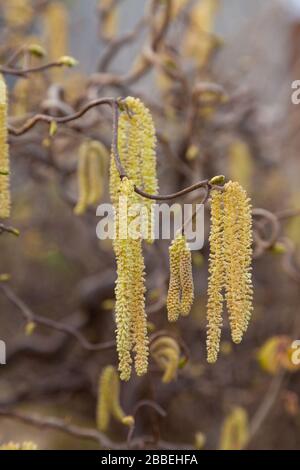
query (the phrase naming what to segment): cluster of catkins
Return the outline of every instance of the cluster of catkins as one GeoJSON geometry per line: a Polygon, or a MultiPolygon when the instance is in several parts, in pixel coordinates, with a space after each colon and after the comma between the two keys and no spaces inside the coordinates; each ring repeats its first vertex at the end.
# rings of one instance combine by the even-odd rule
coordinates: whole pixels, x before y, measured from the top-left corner
{"type": "MultiPolygon", "coordinates": [[[[145,308],[145,269],[142,248],[142,238],[151,243],[153,235],[152,199],[142,198],[135,190],[136,186],[149,194],[157,194],[158,186],[156,174],[155,130],[151,114],[139,99],[128,97],[120,103],[120,112],[117,144],[119,156],[127,176],[120,177],[116,165],[113,145],[110,174],[110,193],[116,212],[114,249],[117,261],[116,302],[117,346],[120,376],[124,380],[130,380],[133,359],[137,375],[145,374],[148,366],[149,346],[145,308]],[[137,213],[133,207],[138,206],[139,219],[136,225],[137,213]],[[145,224],[144,209],[146,213],[146,231],[145,224]],[[134,232],[129,228],[134,225],[134,232]]],[[[210,255],[207,316],[208,322],[207,345],[207,358],[210,363],[217,361],[221,334],[223,301],[226,300],[233,341],[239,344],[247,327],[252,309],[251,259],[252,255],[252,228],[251,205],[246,193],[238,183],[230,181],[222,187],[217,185],[224,182],[224,177],[216,177],[211,180],[211,214],[210,255]]],[[[187,316],[190,312],[194,298],[194,291],[191,253],[183,231],[177,234],[169,249],[170,261],[170,277],[167,301],[168,320],[174,323],[181,316],[187,316]]],[[[151,354],[158,364],[165,372],[164,381],[168,381],[177,371],[179,358],[175,348],[165,348],[168,354],[161,355],[161,349],[154,351],[152,346],[151,354]]]]}
{"type": "MultiPolygon", "coordinates": [[[[244,189],[236,182],[229,181],[223,188],[212,189],[211,199],[211,216],[210,249],[208,294],[207,317],[208,326],[207,337],[207,359],[210,364],[216,362],[218,354],[221,336],[223,303],[225,298],[229,315],[229,319],[233,341],[237,344],[241,342],[243,335],[247,328],[251,315],[253,298],[251,275],[252,245],[252,227],[251,204],[244,189]]],[[[191,262],[191,255],[184,235],[178,235],[170,247],[170,278],[167,302],[168,317],[169,321],[176,321],[180,315],[187,315],[190,311],[193,301],[194,295],[191,262]]],[[[219,178],[217,177],[212,180],[216,184],[219,178]]]]}
{"type": "Polygon", "coordinates": [[[223,191],[216,190],[212,191],[211,204],[210,260],[209,273],[207,317],[208,321],[207,346],[207,356],[208,362],[213,363],[217,360],[221,334],[224,297],[226,301],[233,343],[240,343],[248,325],[253,307],[252,308],[253,293],[251,275],[252,245],[252,226],[251,205],[246,193],[239,183],[230,181],[224,187],[223,191]]]}
{"type": "Polygon", "coordinates": [[[0,218],[8,218],[10,215],[10,202],[9,179],[9,154],[7,140],[7,94],[6,85],[4,79],[0,74],[0,218]]]}
{"type": "Polygon", "coordinates": [[[134,191],[134,185],[151,194],[156,194],[158,189],[156,170],[156,155],[155,151],[156,141],[154,124],[150,112],[139,99],[128,97],[122,103],[118,129],[118,152],[127,177],[121,179],[115,164],[114,155],[112,155],[110,173],[110,195],[116,211],[115,224],[115,239],[113,244],[117,262],[116,301],[117,346],[120,376],[122,380],[129,380],[131,373],[133,357],[137,375],[142,375],[147,372],[149,351],[146,314],[145,309],[145,286],[144,273],[145,269],[142,248],[142,238],[151,243],[153,239],[152,201],[143,198],[134,191]],[[128,231],[139,213],[135,235],[128,231]],[[145,213],[146,215],[146,231],[142,228],[145,227],[145,213]],[[133,209],[138,206],[138,214],[133,209]]]}

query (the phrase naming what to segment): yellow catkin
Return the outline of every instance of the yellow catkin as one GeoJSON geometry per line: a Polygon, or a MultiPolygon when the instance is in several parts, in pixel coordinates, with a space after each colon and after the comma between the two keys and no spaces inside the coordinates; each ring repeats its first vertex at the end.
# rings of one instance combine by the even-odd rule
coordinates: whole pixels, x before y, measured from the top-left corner
{"type": "Polygon", "coordinates": [[[177,235],[175,239],[172,243],[169,249],[170,267],[170,277],[167,301],[168,320],[171,322],[177,321],[180,315],[187,316],[190,312],[194,297],[194,290],[192,270],[192,263],[190,250],[184,236],[182,235],[177,235]]]}
{"type": "MultiPolygon", "coordinates": [[[[68,11],[66,7],[62,2],[56,1],[51,1],[45,10],[44,17],[45,30],[48,56],[50,61],[54,61],[68,54],[68,42],[69,44],[68,36],[69,28],[68,11]]],[[[51,73],[53,80],[61,80],[64,74],[63,69],[59,67],[51,68],[51,73]]]]}
{"type": "Polygon", "coordinates": [[[104,39],[109,40],[113,39],[117,33],[118,27],[118,23],[119,17],[118,10],[114,4],[114,0],[99,0],[99,9],[102,15],[102,22],[101,24],[102,28],[101,33],[104,39]]]}
{"type": "Polygon", "coordinates": [[[224,199],[224,252],[226,301],[228,310],[231,329],[232,338],[235,343],[240,343],[247,328],[251,316],[252,308],[252,296],[253,298],[251,275],[252,243],[252,228],[251,205],[246,193],[239,183],[229,181],[225,186],[224,199]]]}
{"type": "Polygon", "coordinates": [[[84,142],[79,149],[78,168],[77,174],[78,178],[79,195],[79,199],[74,211],[77,215],[84,213],[88,206],[95,204],[99,202],[103,193],[103,182],[106,164],[108,159],[108,151],[102,143],[98,141],[92,140],[93,141],[84,142]]]}
{"type": "Polygon", "coordinates": [[[77,175],[78,179],[79,197],[77,204],[74,209],[75,214],[79,215],[83,214],[88,206],[89,190],[89,158],[88,154],[89,150],[89,142],[84,142],[80,147],[79,151],[78,164],[77,175]]]}
{"type": "Polygon", "coordinates": [[[108,152],[106,148],[101,142],[95,141],[91,141],[89,147],[89,189],[88,204],[91,205],[99,203],[103,193],[103,180],[105,172],[106,166],[109,156],[108,152]]]}
{"type": "Polygon", "coordinates": [[[230,181],[224,187],[223,192],[213,191],[211,203],[210,264],[209,269],[210,275],[208,287],[208,307],[207,311],[208,323],[207,348],[208,362],[215,362],[218,354],[221,334],[223,302],[223,293],[224,289],[233,343],[240,343],[248,325],[252,313],[253,293],[251,274],[252,248],[252,226],[251,203],[245,191],[239,183],[230,181]]]}
{"type": "Polygon", "coordinates": [[[205,67],[216,45],[216,39],[213,34],[214,30],[215,17],[219,4],[219,0],[197,0],[190,13],[190,26],[187,30],[184,40],[184,50],[187,56],[193,58],[199,68],[205,67]]]}
{"type": "MultiPolygon", "coordinates": [[[[132,346],[131,321],[131,312],[129,309],[129,303],[131,299],[131,294],[132,290],[131,281],[129,275],[132,268],[132,259],[130,255],[130,246],[132,241],[128,238],[123,239],[119,236],[119,232],[122,225],[127,225],[127,211],[124,215],[120,204],[116,208],[117,212],[116,221],[116,238],[114,242],[114,247],[117,263],[117,278],[115,290],[116,301],[115,308],[116,320],[117,328],[116,332],[117,336],[117,348],[119,360],[119,369],[121,380],[129,380],[131,373],[131,366],[132,362],[131,353],[132,346]]],[[[120,196],[130,196],[131,188],[128,179],[124,178],[121,183],[120,192],[120,196]]]]}
{"type": "MultiPolygon", "coordinates": [[[[150,112],[139,99],[131,97],[127,97],[122,103],[123,108],[120,114],[118,132],[118,149],[123,166],[129,178],[134,184],[142,189],[146,192],[155,195],[158,191],[158,185],[156,167],[156,140],[154,123],[150,112]]],[[[134,201],[143,205],[147,211],[148,226],[147,227],[146,240],[152,243],[154,226],[153,219],[153,202],[149,199],[143,199],[135,195],[134,201]]],[[[119,179],[114,160],[112,158],[110,173],[110,193],[114,204],[118,196],[119,179]]]]}
{"type": "Polygon", "coordinates": [[[37,445],[34,443],[30,441],[26,441],[22,443],[9,442],[4,444],[3,443],[0,447],[0,450],[37,450],[37,445]]]}
{"type": "Polygon", "coordinates": [[[178,344],[174,338],[169,337],[165,336],[161,336],[154,340],[151,345],[150,351],[153,358],[159,366],[164,372],[162,379],[162,383],[168,383],[175,379],[176,379],[180,360],[180,348],[178,344]]]}
{"type": "Polygon", "coordinates": [[[100,377],[99,382],[98,394],[97,413],[96,419],[97,421],[97,428],[101,431],[107,431],[111,417],[124,424],[130,426],[134,423],[133,416],[126,416],[120,404],[120,385],[118,375],[114,366],[106,366],[100,377]]]}
{"type": "Polygon", "coordinates": [[[130,208],[135,199],[134,187],[132,182],[126,178],[121,181],[120,192],[121,198],[116,207],[116,238],[114,242],[114,246],[117,262],[117,277],[115,293],[116,295],[116,304],[115,309],[116,313],[117,333],[117,347],[119,358],[119,367],[120,375],[122,380],[129,380],[131,373],[131,350],[134,354],[135,368],[138,376],[146,373],[148,365],[148,347],[147,324],[145,305],[144,264],[142,252],[142,241],[140,235],[135,239],[128,229],[132,221],[132,216],[130,212],[130,208]]]}
{"type": "Polygon", "coordinates": [[[248,416],[246,411],[240,407],[235,407],[232,411],[226,418],[223,424],[221,432],[220,446],[220,450],[242,450],[247,443],[249,436],[248,416]]]}
{"type": "Polygon", "coordinates": [[[132,254],[131,252],[132,259],[131,282],[132,295],[129,306],[131,312],[133,345],[133,349],[135,356],[135,368],[137,375],[141,376],[147,372],[148,365],[149,345],[148,347],[147,319],[145,309],[144,262],[142,251],[141,240],[134,240],[131,242],[132,248],[132,254]]]}
{"type": "Polygon", "coordinates": [[[99,384],[98,392],[97,415],[96,414],[97,428],[101,431],[106,431],[108,427],[110,419],[110,400],[112,392],[110,388],[111,384],[111,377],[113,373],[113,366],[107,366],[103,371],[100,377],[99,384]]]}
{"type": "Polygon", "coordinates": [[[0,77],[0,218],[8,218],[10,215],[10,201],[9,178],[9,151],[7,141],[7,95],[6,84],[1,74],[0,77]]]}
{"type": "Polygon", "coordinates": [[[172,243],[169,249],[170,275],[169,285],[167,299],[167,305],[168,319],[170,322],[174,322],[178,320],[180,314],[181,308],[181,304],[180,300],[181,295],[180,272],[180,255],[182,247],[182,237],[180,236],[175,238],[172,243]]]}
{"type": "Polygon", "coordinates": [[[31,4],[31,0],[10,0],[5,2],[4,1],[3,12],[5,21],[7,25],[12,28],[22,28],[28,25],[32,20],[34,16],[34,10],[31,4]]]}
{"type": "Polygon", "coordinates": [[[190,312],[194,299],[194,289],[192,269],[192,263],[191,252],[185,239],[185,243],[183,245],[180,258],[180,273],[181,295],[181,314],[186,317],[190,312]]]}
{"type": "Polygon", "coordinates": [[[114,249],[117,261],[116,304],[117,342],[120,375],[123,380],[128,380],[131,374],[132,354],[133,352],[136,374],[141,375],[147,372],[148,362],[148,349],[147,322],[145,310],[145,298],[144,261],[142,251],[142,239],[152,240],[153,223],[147,224],[146,228],[144,213],[147,212],[147,220],[152,208],[152,202],[141,197],[134,190],[134,184],[150,194],[156,194],[158,189],[156,173],[156,161],[155,146],[156,142],[154,126],[150,112],[139,99],[128,97],[120,103],[120,112],[118,126],[118,152],[127,176],[121,180],[116,167],[113,147],[110,168],[110,194],[116,213],[115,223],[116,227],[116,239],[114,243],[114,249]],[[136,228],[135,233],[129,233],[127,238],[120,235],[120,229],[122,225],[126,226],[127,221],[129,226],[135,223],[136,228]],[[120,196],[126,196],[128,205],[126,218],[121,206],[120,196]],[[134,205],[139,205],[139,210],[135,215],[132,211],[134,205]]]}
{"type": "Polygon", "coordinates": [[[210,246],[209,269],[208,295],[207,314],[207,359],[210,364],[216,362],[220,345],[222,322],[223,298],[222,291],[224,284],[223,240],[224,221],[223,212],[222,193],[213,190],[211,200],[211,213],[210,246]]]}
{"type": "Polygon", "coordinates": [[[248,192],[251,188],[251,181],[253,173],[253,162],[252,157],[249,146],[247,143],[240,139],[235,139],[230,145],[228,151],[228,157],[229,173],[232,180],[237,180],[248,192]]]}

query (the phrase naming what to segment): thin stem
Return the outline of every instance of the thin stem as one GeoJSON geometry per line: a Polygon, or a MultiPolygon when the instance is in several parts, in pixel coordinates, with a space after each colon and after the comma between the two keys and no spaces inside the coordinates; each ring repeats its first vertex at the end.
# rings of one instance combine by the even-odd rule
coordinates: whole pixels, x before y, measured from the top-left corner
{"type": "Polygon", "coordinates": [[[167,195],[152,195],[147,193],[143,191],[139,188],[135,186],[134,188],[136,193],[148,199],[155,200],[169,200],[177,198],[187,194],[198,189],[203,188],[208,188],[209,186],[209,180],[206,179],[192,185],[178,192],[167,195]]]}
{"type": "Polygon", "coordinates": [[[6,66],[1,66],[0,69],[0,73],[6,74],[9,75],[26,77],[27,74],[42,72],[52,68],[59,67],[66,67],[66,64],[62,62],[58,61],[54,61],[54,62],[49,63],[34,67],[28,68],[23,68],[21,69],[8,67],[6,66]]]}
{"type": "Polygon", "coordinates": [[[25,133],[34,127],[40,121],[48,123],[54,121],[58,124],[61,124],[70,122],[80,118],[81,117],[92,108],[97,106],[106,105],[112,106],[116,102],[116,98],[101,98],[90,102],[73,114],[62,117],[57,117],[49,115],[41,114],[37,114],[27,121],[26,121],[24,125],[19,128],[15,128],[8,126],[9,133],[15,136],[21,135],[25,133]]]}

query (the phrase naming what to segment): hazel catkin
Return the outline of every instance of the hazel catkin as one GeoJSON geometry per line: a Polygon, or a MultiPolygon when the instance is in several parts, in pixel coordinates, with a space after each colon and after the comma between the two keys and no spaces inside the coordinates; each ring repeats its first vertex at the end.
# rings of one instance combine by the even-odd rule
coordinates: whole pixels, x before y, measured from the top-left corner
{"type": "Polygon", "coordinates": [[[190,312],[194,297],[194,289],[192,271],[192,265],[191,254],[185,236],[180,234],[176,236],[169,249],[170,267],[170,277],[167,301],[168,320],[172,322],[178,321],[179,315],[187,316],[190,312]]]}
{"type": "Polygon", "coordinates": [[[132,426],[134,422],[133,416],[126,416],[120,404],[120,387],[119,378],[115,367],[111,366],[106,366],[99,379],[98,392],[97,415],[96,419],[97,421],[97,428],[101,431],[107,431],[111,417],[113,417],[118,421],[128,426],[132,426]]]}
{"type": "Polygon", "coordinates": [[[8,218],[10,215],[10,191],[9,184],[10,186],[9,177],[9,150],[7,140],[7,95],[6,84],[1,74],[0,77],[0,218],[8,218]]]}
{"type": "Polygon", "coordinates": [[[232,338],[233,342],[240,343],[248,325],[253,307],[253,292],[251,276],[252,244],[252,226],[251,203],[245,191],[239,183],[229,181],[222,191],[216,190],[212,191],[211,202],[211,223],[209,273],[207,315],[208,328],[207,337],[207,362],[216,362],[218,354],[221,334],[224,293],[228,312],[232,338]]]}

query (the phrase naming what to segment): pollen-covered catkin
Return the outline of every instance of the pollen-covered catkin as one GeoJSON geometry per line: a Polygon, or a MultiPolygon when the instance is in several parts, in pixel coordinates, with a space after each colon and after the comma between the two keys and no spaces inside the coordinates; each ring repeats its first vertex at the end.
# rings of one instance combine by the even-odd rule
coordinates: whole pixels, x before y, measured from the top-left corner
{"type": "Polygon", "coordinates": [[[0,218],[8,218],[10,215],[10,205],[9,172],[9,151],[7,141],[7,95],[6,84],[1,74],[0,77],[0,218]]]}
{"type": "Polygon", "coordinates": [[[182,246],[182,236],[177,236],[173,241],[169,249],[170,275],[169,285],[167,299],[167,305],[168,319],[171,323],[177,321],[180,315],[181,307],[181,294],[180,271],[180,257],[182,246]]]}
{"type": "Polygon", "coordinates": [[[213,190],[211,198],[211,227],[209,240],[210,244],[209,271],[210,274],[208,284],[207,324],[207,359],[210,364],[216,362],[219,350],[222,324],[223,297],[222,290],[224,286],[224,270],[223,247],[223,239],[224,223],[222,193],[213,190]]]}
{"type": "MultiPolygon", "coordinates": [[[[158,190],[158,185],[156,167],[156,140],[154,123],[150,112],[139,99],[131,97],[127,97],[122,103],[118,127],[118,150],[122,164],[128,177],[137,186],[146,192],[155,195],[158,190]]],[[[153,241],[154,224],[153,215],[153,201],[149,199],[143,199],[135,193],[134,202],[142,204],[147,211],[147,220],[146,233],[144,238],[149,242],[153,241]]],[[[118,190],[120,183],[120,179],[116,167],[114,159],[112,157],[110,172],[110,193],[112,201],[115,204],[118,198],[118,190]]],[[[113,155],[114,149],[111,150],[113,155]]]]}
{"type": "Polygon", "coordinates": [[[168,320],[171,322],[177,321],[180,315],[187,316],[190,312],[194,297],[194,291],[191,254],[185,236],[180,234],[173,241],[169,249],[170,267],[170,277],[167,301],[168,320]]]}
{"type": "Polygon", "coordinates": [[[250,202],[245,191],[238,183],[229,181],[225,186],[224,197],[224,258],[226,286],[226,299],[233,342],[237,343],[241,342],[243,335],[247,328],[252,309],[252,283],[251,278],[252,230],[251,207],[250,202]]]}
{"type": "Polygon", "coordinates": [[[120,198],[116,208],[116,238],[114,242],[114,249],[117,261],[117,277],[115,293],[116,295],[116,308],[115,306],[117,329],[117,347],[119,358],[119,367],[120,375],[122,380],[129,380],[131,373],[131,368],[132,360],[131,353],[133,350],[134,356],[135,369],[138,375],[142,375],[146,373],[148,365],[148,347],[147,324],[145,305],[144,261],[142,253],[142,242],[140,236],[134,237],[129,229],[134,217],[130,211],[131,204],[135,201],[135,196],[133,183],[127,178],[123,178],[120,187],[120,198]]]}
{"type": "Polygon", "coordinates": [[[152,202],[142,197],[135,192],[134,185],[152,194],[157,193],[158,188],[156,172],[156,161],[155,146],[156,142],[154,125],[149,111],[139,99],[129,97],[119,102],[118,137],[117,145],[119,156],[127,176],[121,179],[115,163],[115,148],[112,144],[110,171],[110,194],[115,210],[115,229],[116,237],[113,245],[117,261],[116,301],[117,345],[120,376],[122,380],[129,380],[131,373],[132,357],[137,375],[143,375],[147,372],[149,351],[145,305],[145,269],[142,248],[142,238],[151,241],[153,233],[152,202]],[[127,208],[123,208],[123,196],[126,200],[127,208]]]}
{"type": "Polygon", "coordinates": [[[252,246],[252,226],[251,203],[245,191],[239,183],[230,181],[224,187],[222,193],[216,190],[212,191],[211,204],[210,262],[209,267],[208,299],[207,316],[208,321],[207,350],[208,362],[215,362],[218,354],[221,333],[224,292],[228,311],[232,338],[233,342],[240,343],[248,325],[252,311],[253,293],[251,274],[252,246]]]}
{"type": "MultiPolygon", "coordinates": [[[[131,373],[131,368],[132,360],[131,356],[132,342],[132,326],[130,305],[132,290],[130,275],[132,268],[131,246],[132,240],[128,237],[127,230],[127,209],[123,210],[119,203],[116,209],[116,238],[114,242],[114,247],[117,263],[117,277],[115,291],[116,301],[115,308],[117,331],[116,329],[117,339],[117,348],[119,360],[119,369],[121,380],[129,380],[131,373]],[[120,237],[120,233],[125,227],[126,233],[124,238],[120,237]]],[[[132,185],[126,177],[121,181],[120,192],[120,196],[127,198],[129,202],[132,189],[132,185]]]]}
{"type": "Polygon", "coordinates": [[[131,426],[134,422],[133,416],[126,416],[120,404],[120,385],[118,375],[114,366],[106,366],[100,377],[99,381],[97,410],[97,414],[96,418],[97,422],[97,428],[101,431],[107,431],[111,417],[113,417],[118,421],[126,425],[131,426]]]}
{"type": "Polygon", "coordinates": [[[137,375],[140,376],[147,372],[148,364],[149,347],[148,345],[147,322],[145,307],[145,300],[144,261],[142,251],[141,240],[132,240],[132,268],[131,275],[132,295],[130,301],[129,307],[131,311],[132,333],[135,368],[137,375]]]}
{"type": "Polygon", "coordinates": [[[181,315],[186,316],[189,314],[194,300],[194,287],[192,269],[192,264],[191,253],[187,243],[184,238],[184,242],[182,249],[180,257],[180,274],[181,296],[181,315]]]}

